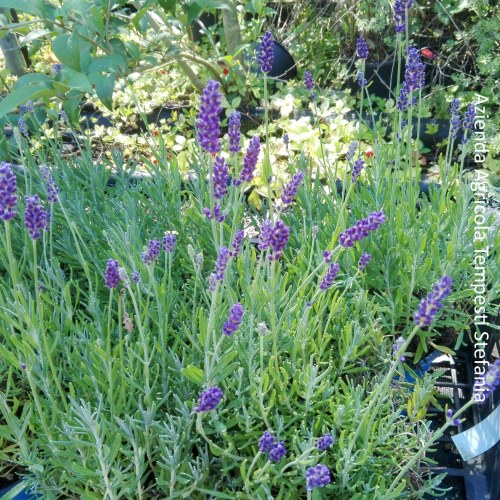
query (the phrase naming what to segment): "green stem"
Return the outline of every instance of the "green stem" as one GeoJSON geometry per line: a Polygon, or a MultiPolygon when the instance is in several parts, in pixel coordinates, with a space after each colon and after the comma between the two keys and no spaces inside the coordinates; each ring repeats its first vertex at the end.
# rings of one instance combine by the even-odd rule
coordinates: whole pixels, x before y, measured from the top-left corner
{"type": "Polygon", "coordinates": [[[17,269],[15,263],[15,259],[13,254],[12,247],[10,231],[10,225],[9,221],[5,221],[6,238],[6,242],[9,264],[12,283],[13,291],[16,307],[19,329],[21,329],[23,321],[21,314],[21,308],[19,302],[18,295],[18,291],[17,269]]]}

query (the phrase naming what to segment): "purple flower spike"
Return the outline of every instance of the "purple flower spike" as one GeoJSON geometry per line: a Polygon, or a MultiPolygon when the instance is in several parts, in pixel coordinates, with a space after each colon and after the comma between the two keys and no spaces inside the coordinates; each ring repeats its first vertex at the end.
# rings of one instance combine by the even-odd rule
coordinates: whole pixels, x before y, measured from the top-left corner
{"type": "Polygon", "coordinates": [[[237,154],[241,149],[240,141],[241,139],[240,129],[241,125],[241,117],[240,113],[236,111],[232,111],[229,116],[228,130],[229,146],[229,151],[235,154],[237,154]]]}
{"type": "MultiPolygon", "coordinates": [[[[447,412],[447,418],[451,420],[455,412],[451,409],[450,408],[447,412]]],[[[459,420],[458,418],[453,420],[453,425],[454,425],[458,426],[460,423],[460,418],[459,420]]]]}
{"type": "Polygon", "coordinates": [[[288,241],[290,232],[290,228],[281,221],[277,221],[273,229],[270,240],[270,244],[272,248],[273,252],[268,258],[275,261],[279,260],[282,252],[286,246],[288,241]]]}
{"type": "Polygon", "coordinates": [[[132,277],[132,281],[136,284],[140,283],[141,279],[140,275],[138,271],[133,271],[131,275],[132,277]]]}
{"type": "Polygon", "coordinates": [[[268,73],[272,70],[274,57],[274,53],[273,49],[274,41],[271,32],[267,31],[262,38],[259,50],[258,60],[262,72],[268,73]]]}
{"type": "Polygon", "coordinates": [[[461,142],[464,144],[468,142],[468,137],[467,139],[468,132],[472,132],[474,129],[474,125],[476,113],[476,103],[474,102],[470,105],[469,105],[465,114],[463,122],[464,136],[461,142]]]}
{"type": "Polygon", "coordinates": [[[287,133],[284,133],[283,136],[283,141],[287,149],[288,149],[290,141],[289,136],[287,133]]]}
{"type": "Polygon", "coordinates": [[[31,240],[37,240],[41,235],[41,230],[47,228],[50,216],[48,212],[41,207],[38,195],[31,196],[25,196],[26,205],[25,214],[25,226],[28,230],[31,240]]]}
{"type": "Polygon", "coordinates": [[[224,277],[224,274],[228,264],[230,257],[230,252],[227,247],[223,246],[219,250],[218,256],[215,268],[215,275],[217,280],[222,281],[224,277]]]}
{"type": "Polygon", "coordinates": [[[300,185],[304,177],[304,173],[302,171],[298,171],[297,173],[292,176],[290,183],[285,186],[283,194],[281,198],[284,205],[292,204],[293,199],[297,193],[300,185]]]}
{"type": "Polygon", "coordinates": [[[365,39],[362,37],[358,37],[356,45],[356,50],[358,58],[362,60],[366,60],[368,58],[369,52],[368,46],[365,39]]]}
{"type": "Polygon", "coordinates": [[[356,141],[351,141],[348,146],[348,149],[346,153],[346,159],[350,162],[353,158],[355,154],[358,147],[358,142],[356,141]]]}
{"type": "Polygon", "coordinates": [[[118,261],[113,259],[108,259],[105,274],[105,284],[107,288],[112,289],[117,288],[119,283],[121,279],[119,269],[119,265],[118,261]]]}
{"type": "Polygon", "coordinates": [[[420,54],[418,49],[410,46],[406,51],[407,55],[407,60],[405,72],[405,81],[407,84],[410,91],[415,91],[423,88],[425,84],[425,64],[421,62],[420,54]]]}
{"type": "Polygon", "coordinates": [[[161,246],[158,239],[154,238],[153,240],[149,240],[148,247],[147,251],[143,252],[141,256],[144,264],[149,265],[154,263],[158,258],[161,246]]]}
{"type": "Polygon", "coordinates": [[[331,483],[331,478],[329,468],[322,464],[311,467],[306,470],[307,490],[311,492],[314,488],[326,486],[331,483]]]}
{"type": "Polygon", "coordinates": [[[219,90],[219,83],[211,79],[205,88],[201,97],[201,106],[197,123],[199,144],[208,152],[214,154],[218,153],[221,149],[220,138],[220,117],[222,96],[219,90]]]}
{"type": "Polygon", "coordinates": [[[39,168],[41,175],[43,179],[46,183],[47,191],[47,200],[51,203],[56,203],[58,200],[59,189],[47,165],[41,164],[39,168]]]}
{"type": "Polygon", "coordinates": [[[314,87],[314,83],[311,72],[308,69],[304,74],[304,80],[305,86],[307,90],[312,90],[314,87]]]}
{"type": "Polygon", "coordinates": [[[275,438],[269,431],[265,431],[261,438],[259,440],[259,451],[262,453],[266,453],[270,451],[275,442],[275,438]]]}
{"type": "Polygon", "coordinates": [[[11,164],[3,162],[0,165],[0,218],[5,221],[11,220],[15,217],[16,213],[14,209],[17,203],[17,187],[16,178],[11,168],[11,164]]]}
{"type": "Polygon", "coordinates": [[[485,375],[478,377],[474,385],[473,396],[475,401],[481,404],[485,402],[491,395],[500,384],[500,359],[497,359],[494,363],[490,364],[488,371],[485,375]]]}
{"type": "Polygon", "coordinates": [[[378,229],[381,224],[386,221],[385,215],[381,212],[375,212],[369,215],[368,218],[360,220],[352,227],[343,232],[339,236],[339,242],[342,247],[352,247],[356,241],[358,241],[368,236],[370,231],[378,229]]]}
{"type": "Polygon", "coordinates": [[[287,454],[286,449],[284,445],[284,441],[280,441],[282,442],[275,442],[272,446],[269,452],[269,459],[274,462],[278,462],[287,454]]]}
{"type": "Polygon", "coordinates": [[[209,208],[203,208],[204,215],[209,219],[215,218],[214,219],[218,222],[222,222],[225,220],[226,216],[223,212],[221,207],[220,205],[216,205],[215,204],[213,213],[211,212],[209,208]]]}
{"type": "Polygon", "coordinates": [[[258,136],[254,136],[249,143],[243,163],[243,166],[238,179],[234,181],[234,185],[239,186],[244,181],[248,182],[252,181],[254,172],[257,162],[260,151],[260,139],[258,136]]]}
{"type": "MultiPolygon", "coordinates": [[[[394,343],[393,346],[393,350],[394,356],[398,356],[397,355],[399,351],[402,346],[406,341],[403,337],[399,337],[394,343]]],[[[399,357],[399,361],[404,362],[406,358],[405,357],[404,353],[401,353],[399,357]]]]}
{"type": "Polygon", "coordinates": [[[242,321],[244,313],[244,309],[241,303],[237,303],[233,305],[230,311],[229,317],[223,326],[223,333],[229,336],[234,334],[238,329],[242,321]]]}
{"type": "Polygon", "coordinates": [[[450,112],[451,116],[450,121],[450,130],[452,138],[455,139],[460,129],[461,123],[461,118],[459,112],[460,103],[460,99],[455,98],[452,102],[450,108],[450,112]]]}
{"type": "Polygon", "coordinates": [[[271,221],[267,219],[262,223],[260,230],[259,241],[258,246],[259,250],[264,251],[270,247],[273,228],[271,221]]]}
{"type": "Polygon", "coordinates": [[[357,74],[357,82],[359,87],[362,88],[366,87],[368,83],[364,76],[363,72],[359,71],[357,74]]]}
{"type": "Polygon", "coordinates": [[[363,253],[359,260],[358,265],[358,269],[361,271],[365,269],[371,260],[371,258],[372,258],[370,254],[365,252],[366,253],[363,253]]]}
{"type": "Polygon", "coordinates": [[[359,159],[355,161],[351,175],[351,182],[354,184],[365,166],[365,161],[361,158],[359,158],[359,159]]]}
{"type": "Polygon", "coordinates": [[[198,401],[198,405],[195,409],[196,413],[205,412],[215,409],[220,402],[223,396],[222,390],[219,387],[215,386],[207,389],[200,394],[198,401]]]}
{"type": "Polygon", "coordinates": [[[166,232],[162,240],[162,248],[165,252],[170,253],[174,251],[177,239],[177,237],[175,233],[171,232],[166,232]]]}
{"type": "Polygon", "coordinates": [[[26,137],[29,137],[29,131],[28,126],[26,122],[23,117],[20,117],[18,120],[18,126],[20,133],[26,137]]]}
{"type": "Polygon", "coordinates": [[[326,434],[319,438],[316,444],[316,448],[322,451],[326,450],[328,448],[334,443],[334,439],[333,436],[329,433],[326,434]]]}
{"type": "Polygon", "coordinates": [[[230,254],[231,257],[236,258],[240,252],[242,243],[244,238],[244,231],[239,229],[236,233],[231,247],[230,254]]]}
{"type": "Polygon", "coordinates": [[[213,182],[214,198],[219,200],[223,198],[227,192],[228,165],[222,157],[218,156],[215,159],[213,171],[213,182]]]}
{"type": "Polygon", "coordinates": [[[398,33],[404,33],[406,24],[406,14],[409,9],[413,6],[414,0],[396,0],[394,4],[394,11],[395,31],[398,33]]]}
{"type": "Polygon", "coordinates": [[[443,307],[442,301],[451,294],[452,279],[449,277],[444,275],[435,285],[433,291],[428,294],[420,303],[417,310],[414,314],[414,320],[416,325],[424,328],[430,326],[439,310],[443,307]]]}
{"type": "Polygon", "coordinates": [[[335,279],[340,271],[340,267],[338,263],[332,263],[328,268],[319,285],[320,290],[325,291],[332,286],[335,279]]]}

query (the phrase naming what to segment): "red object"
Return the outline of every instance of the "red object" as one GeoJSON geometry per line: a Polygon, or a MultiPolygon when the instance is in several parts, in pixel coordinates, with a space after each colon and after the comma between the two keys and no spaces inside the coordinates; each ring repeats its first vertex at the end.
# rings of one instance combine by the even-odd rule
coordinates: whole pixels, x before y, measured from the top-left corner
{"type": "Polygon", "coordinates": [[[425,58],[429,59],[430,60],[434,59],[435,55],[430,49],[425,48],[420,50],[420,54],[425,58]]]}
{"type": "Polygon", "coordinates": [[[154,131],[153,129],[153,134],[154,136],[158,136],[159,134],[158,130],[156,128],[154,131]]]}
{"type": "Polygon", "coordinates": [[[156,158],[152,160],[152,163],[156,165],[157,163],[158,165],[158,161],[156,158]]]}
{"type": "Polygon", "coordinates": [[[228,68],[223,68],[223,74],[227,76],[229,72],[228,68]]]}
{"type": "Polygon", "coordinates": [[[374,153],[373,150],[370,149],[365,152],[366,157],[369,157],[367,158],[373,157],[374,153]]]}

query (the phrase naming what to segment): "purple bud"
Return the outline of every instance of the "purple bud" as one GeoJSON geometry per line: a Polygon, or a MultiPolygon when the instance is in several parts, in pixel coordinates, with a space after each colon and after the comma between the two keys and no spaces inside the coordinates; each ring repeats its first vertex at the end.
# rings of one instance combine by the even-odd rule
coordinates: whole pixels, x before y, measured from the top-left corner
{"type": "Polygon", "coordinates": [[[270,432],[266,431],[265,431],[261,438],[259,440],[259,451],[262,453],[266,453],[270,451],[275,442],[275,438],[270,432]]]}
{"type": "Polygon", "coordinates": [[[351,182],[354,184],[361,173],[365,165],[364,159],[360,158],[359,159],[355,161],[351,175],[351,182]]]}
{"type": "Polygon", "coordinates": [[[241,150],[240,142],[241,136],[240,138],[241,117],[240,113],[236,111],[231,111],[229,118],[228,128],[229,146],[229,151],[236,154],[241,150]]]}
{"type": "Polygon", "coordinates": [[[227,335],[231,335],[235,333],[238,329],[242,321],[244,313],[244,309],[241,303],[236,303],[231,308],[229,316],[227,320],[223,326],[223,333],[227,335]]]}
{"type": "Polygon", "coordinates": [[[113,259],[108,259],[105,274],[105,284],[107,288],[112,289],[117,288],[120,281],[119,265],[118,261],[113,259]]]}
{"type": "Polygon", "coordinates": [[[430,326],[439,310],[443,307],[442,301],[451,293],[452,279],[447,276],[443,276],[435,285],[433,291],[429,293],[420,303],[417,310],[414,314],[414,320],[416,325],[422,327],[422,328],[430,326]]]}
{"type": "Polygon", "coordinates": [[[141,256],[142,256],[142,260],[144,264],[149,265],[154,263],[158,258],[161,246],[159,241],[156,237],[155,239],[149,240],[148,247],[147,251],[143,252],[141,256]]]}
{"type": "Polygon", "coordinates": [[[332,263],[328,268],[319,285],[320,290],[325,291],[332,286],[335,279],[340,271],[340,267],[338,263],[332,263]]]}
{"type": "Polygon", "coordinates": [[[331,483],[331,478],[329,468],[322,464],[320,464],[315,466],[311,467],[306,470],[307,490],[311,492],[314,488],[326,486],[331,483]]]}
{"type": "Polygon", "coordinates": [[[270,240],[270,244],[272,248],[273,252],[268,259],[277,261],[280,257],[282,252],[286,246],[288,241],[290,232],[290,228],[283,223],[282,221],[278,220],[273,228],[270,240]]]}
{"type": "Polygon", "coordinates": [[[270,247],[273,228],[271,220],[266,219],[262,224],[260,230],[259,241],[258,246],[259,250],[264,251],[270,247]]]}
{"type": "Polygon", "coordinates": [[[133,284],[138,284],[141,280],[140,273],[137,271],[133,271],[131,275],[132,277],[132,281],[135,283],[133,284]]]}
{"type": "Polygon", "coordinates": [[[224,274],[228,264],[230,257],[230,250],[224,246],[219,249],[217,261],[215,267],[215,274],[217,280],[222,281],[224,277],[224,274]]]}
{"type": "Polygon", "coordinates": [[[314,83],[311,72],[309,70],[306,70],[305,74],[304,72],[304,80],[305,86],[307,90],[312,90],[314,87],[314,83]]]}
{"type": "Polygon", "coordinates": [[[298,191],[298,189],[303,180],[304,174],[302,171],[298,171],[297,173],[293,175],[291,180],[289,184],[287,184],[284,188],[283,194],[281,198],[284,205],[291,204],[294,198],[298,191]]]}
{"type": "Polygon", "coordinates": [[[274,48],[273,50],[274,41],[271,32],[267,31],[261,39],[261,43],[259,49],[258,59],[260,66],[261,72],[268,73],[272,70],[274,57],[274,48]]]}
{"type": "Polygon", "coordinates": [[[367,44],[364,38],[362,37],[358,37],[356,45],[356,51],[359,59],[366,60],[368,57],[369,52],[367,44]]]}
{"type": "Polygon", "coordinates": [[[286,449],[284,445],[284,441],[280,441],[282,442],[275,442],[272,446],[269,452],[269,459],[274,462],[279,462],[286,454],[286,449]]]}
{"type": "Polygon", "coordinates": [[[250,140],[244,159],[242,168],[238,179],[234,181],[234,185],[238,186],[244,181],[248,182],[252,181],[255,168],[257,163],[260,150],[260,138],[257,136],[253,136],[250,140]]]}
{"type": "Polygon", "coordinates": [[[368,264],[371,260],[371,258],[372,258],[370,254],[365,252],[366,253],[363,253],[359,260],[358,265],[358,269],[361,271],[365,269],[368,264]]]}
{"type": "MultiPolygon", "coordinates": [[[[398,353],[401,348],[406,341],[403,337],[398,337],[400,338],[396,339],[393,345],[393,351],[395,357],[398,353]]],[[[404,362],[406,358],[405,357],[404,352],[400,354],[399,359],[402,362],[404,362]]]]}
{"type": "Polygon", "coordinates": [[[16,178],[11,168],[11,164],[3,162],[0,165],[0,218],[5,221],[15,218],[16,213],[14,209],[17,203],[17,187],[16,178]]]}
{"type": "Polygon", "coordinates": [[[25,196],[26,205],[25,214],[25,226],[28,230],[31,239],[36,240],[41,236],[41,229],[47,229],[50,219],[50,215],[47,211],[43,209],[39,202],[40,202],[38,195],[31,196],[25,196]]]}
{"type": "Polygon", "coordinates": [[[214,198],[218,200],[223,198],[227,192],[228,165],[222,157],[218,156],[215,159],[213,170],[213,182],[214,198]]]}
{"type": "Polygon", "coordinates": [[[162,248],[165,252],[172,253],[174,250],[176,244],[177,238],[176,234],[172,232],[166,232],[162,240],[162,248]]]}
{"type": "Polygon", "coordinates": [[[201,97],[201,105],[197,120],[198,138],[200,145],[208,152],[214,154],[218,153],[221,149],[220,140],[220,119],[222,96],[219,90],[219,83],[211,79],[205,88],[201,97]]]}
{"type": "Polygon", "coordinates": [[[244,238],[244,231],[242,230],[238,230],[235,235],[232,244],[230,252],[230,256],[234,258],[236,258],[240,252],[242,243],[244,238]]]}
{"type": "Polygon", "coordinates": [[[215,409],[220,402],[223,396],[223,392],[219,387],[215,386],[207,389],[200,394],[198,401],[198,405],[195,409],[196,412],[206,412],[215,409]]]}
{"type": "Polygon", "coordinates": [[[334,439],[332,435],[328,433],[319,438],[316,444],[316,448],[322,451],[326,450],[328,448],[334,443],[334,439]]]}

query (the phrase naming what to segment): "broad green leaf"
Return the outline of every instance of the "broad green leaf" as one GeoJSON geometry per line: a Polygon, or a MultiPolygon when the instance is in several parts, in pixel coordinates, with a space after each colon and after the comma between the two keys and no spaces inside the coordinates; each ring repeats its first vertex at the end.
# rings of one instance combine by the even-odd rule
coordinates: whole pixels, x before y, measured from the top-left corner
{"type": "Polygon", "coordinates": [[[112,97],[114,89],[115,77],[113,74],[109,75],[92,74],[89,77],[91,81],[95,84],[95,88],[97,96],[108,109],[112,109],[112,97]]]}
{"type": "Polygon", "coordinates": [[[70,88],[90,93],[93,93],[93,88],[88,78],[85,74],[81,73],[75,73],[67,82],[67,84],[70,88]]]}
{"type": "Polygon", "coordinates": [[[197,384],[203,384],[205,379],[204,372],[199,368],[193,365],[189,365],[189,366],[181,369],[181,373],[187,378],[193,382],[197,384]]]}
{"type": "Polygon", "coordinates": [[[77,36],[66,34],[61,34],[54,39],[52,43],[52,49],[55,55],[62,64],[76,71],[80,71],[81,64],[80,63],[80,50],[79,37],[77,36]]]}
{"type": "Polygon", "coordinates": [[[53,89],[47,89],[47,87],[37,84],[39,85],[28,85],[15,90],[6,96],[0,103],[0,117],[1,117],[14,110],[19,106],[29,100],[35,100],[39,98],[46,98],[53,97],[57,92],[53,89]]]}
{"type": "Polygon", "coordinates": [[[112,54],[106,56],[95,58],[90,65],[88,69],[89,73],[99,73],[120,72],[120,67],[127,68],[127,63],[126,58],[121,55],[117,54],[112,54]]]}
{"type": "Polygon", "coordinates": [[[45,86],[46,88],[50,88],[52,84],[52,81],[50,77],[44,74],[38,73],[28,73],[18,78],[14,85],[14,89],[20,88],[29,85],[37,84],[45,86]]]}
{"type": "Polygon", "coordinates": [[[54,6],[47,5],[43,5],[48,3],[42,0],[0,0],[0,8],[15,9],[19,12],[22,12],[34,15],[40,17],[44,17],[47,15],[48,11],[47,7],[51,7],[52,11],[54,6]]]}
{"type": "Polygon", "coordinates": [[[176,4],[176,0],[158,0],[158,3],[163,10],[167,13],[174,12],[175,10],[176,4]]]}
{"type": "Polygon", "coordinates": [[[41,38],[47,37],[48,38],[56,35],[57,32],[46,29],[40,28],[42,29],[36,29],[31,31],[20,41],[19,46],[22,47],[27,45],[32,42],[41,38]]]}

